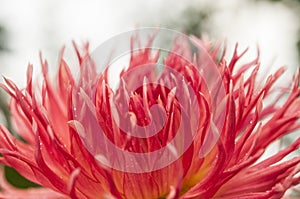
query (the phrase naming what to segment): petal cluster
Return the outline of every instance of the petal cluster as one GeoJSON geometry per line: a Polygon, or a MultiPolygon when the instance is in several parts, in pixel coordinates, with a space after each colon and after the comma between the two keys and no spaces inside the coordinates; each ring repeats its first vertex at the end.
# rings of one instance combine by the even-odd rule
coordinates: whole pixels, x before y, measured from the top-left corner
{"type": "MultiPolygon", "coordinates": [[[[144,71],[128,79],[126,74],[142,65],[159,63],[162,53],[158,51],[154,53],[147,48],[131,53],[129,66],[120,73],[120,85],[115,90],[109,85],[108,70],[98,74],[86,44],[82,50],[74,45],[80,68],[80,79],[76,79],[61,53],[58,73],[54,79],[49,78],[47,62],[41,58],[43,80],[41,84],[32,81],[33,67],[29,64],[27,74],[27,86],[22,90],[6,77],[2,88],[11,96],[10,107],[15,130],[22,139],[18,139],[1,124],[0,129],[0,163],[15,168],[21,175],[43,187],[26,190],[19,190],[10,186],[5,180],[1,169],[0,197],[36,198],[42,195],[47,198],[124,198],[128,199],[177,198],[209,198],[248,199],[281,198],[287,190],[300,183],[300,157],[287,159],[288,155],[299,148],[300,136],[296,137],[291,145],[265,159],[261,159],[267,147],[287,134],[300,130],[300,104],[299,71],[288,89],[274,89],[275,83],[284,71],[283,67],[262,82],[258,82],[259,58],[245,64],[238,63],[241,57],[245,55],[246,51],[239,54],[236,47],[231,59],[227,61],[220,45],[214,45],[193,37],[193,41],[204,47],[218,70],[224,90],[224,99],[214,99],[205,82],[196,68],[209,60],[197,59],[197,54],[185,45],[174,42],[173,52],[163,57],[163,64],[182,75],[185,79],[180,82],[165,69],[160,71],[159,84],[148,84],[150,76],[144,71]],[[142,173],[126,172],[109,167],[100,161],[107,161],[111,164],[118,164],[97,155],[105,152],[102,142],[104,135],[119,148],[125,151],[140,153],[152,152],[164,147],[175,137],[180,125],[180,118],[185,118],[184,129],[186,134],[192,135],[192,142],[179,158],[164,167],[142,173]],[[152,121],[156,122],[153,127],[164,125],[155,135],[145,138],[130,136],[127,132],[133,132],[139,126],[148,125],[152,121]],[[202,154],[203,147],[212,131],[217,131],[219,138],[207,153],[202,154]],[[222,129],[213,128],[211,120],[224,114],[222,129]],[[164,111],[165,115],[154,114],[149,109],[155,104],[164,111]],[[105,134],[101,137],[95,130],[94,125],[99,125],[105,134]],[[187,96],[182,102],[174,95],[181,89],[181,95],[187,96]],[[136,82],[145,82],[142,86],[131,92],[136,82]],[[196,115],[195,106],[199,107],[200,118],[195,121],[196,115]],[[115,115],[124,116],[118,121],[113,120],[115,115]],[[78,110],[74,110],[74,100],[77,104],[78,110]],[[172,88],[163,87],[168,83],[172,88]],[[93,119],[85,117],[92,114],[93,119]],[[125,108],[124,103],[130,105],[125,108]]],[[[179,151],[168,149],[175,154],[179,151]]],[[[156,166],[154,160],[149,165],[156,166]]]]}

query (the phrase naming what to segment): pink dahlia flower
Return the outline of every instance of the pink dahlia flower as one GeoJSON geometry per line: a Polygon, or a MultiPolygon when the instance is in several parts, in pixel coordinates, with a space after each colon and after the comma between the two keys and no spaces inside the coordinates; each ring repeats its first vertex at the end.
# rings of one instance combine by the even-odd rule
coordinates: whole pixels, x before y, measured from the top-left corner
{"type": "MultiPolygon", "coordinates": [[[[6,84],[1,86],[11,97],[10,107],[15,129],[21,140],[16,138],[1,124],[0,129],[0,163],[14,168],[23,176],[42,187],[23,190],[17,189],[8,184],[4,178],[2,169],[0,175],[0,198],[115,198],[122,199],[183,198],[258,199],[283,197],[286,191],[300,182],[300,156],[288,159],[288,155],[299,147],[300,143],[299,137],[289,146],[267,158],[261,159],[267,147],[275,141],[292,132],[299,130],[300,104],[299,71],[295,76],[290,89],[281,89],[279,95],[275,95],[273,85],[285,70],[281,69],[268,77],[265,82],[258,82],[257,75],[260,64],[258,58],[251,62],[240,66],[238,62],[245,53],[237,54],[237,46],[231,59],[227,61],[219,45],[213,46],[193,37],[193,41],[205,47],[209,57],[197,59],[197,51],[192,53],[191,49],[174,41],[174,54],[152,53],[147,47],[131,53],[129,66],[120,73],[120,83],[116,89],[112,89],[108,81],[108,69],[102,73],[97,73],[87,45],[81,50],[75,47],[80,66],[79,80],[75,78],[64,58],[62,52],[56,78],[51,79],[48,74],[48,63],[41,58],[43,81],[41,86],[32,82],[32,66],[29,65],[27,73],[27,86],[21,90],[9,79],[5,78],[6,84]],[[112,152],[107,158],[104,152],[111,153],[102,142],[105,136],[117,147],[127,152],[143,153],[155,151],[167,145],[174,137],[180,126],[180,117],[186,118],[184,125],[184,133],[193,137],[186,150],[167,165],[155,168],[158,157],[135,165],[132,170],[117,169],[115,166],[131,167],[131,160],[126,160],[112,152]],[[211,59],[218,70],[224,90],[224,99],[214,99],[202,77],[193,67],[204,65],[211,59]],[[167,69],[162,69],[157,80],[163,84],[146,84],[152,78],[143,71],[127,78],[126,73],[142,65],[157,63],[161,62],[185,78],[180,84],[167,69]],[[156,123],[151,128],[155,128],[160,121],[164,127],[158,129],[156,134],[149,136],[134,136],[124,131],[133,132],[139,126],[151,125],[151,119],[156,123]],[[218,139],[210,146],[210,150],[203,151],[203,147],[212,135],[219,135],[218,139]],[[99,125],[105,134],[98,137],[92,125],[99,125]],[[146,164],[153,169],[142,172],[133,172],[146,164]],[[181,103],[176,93],[181,88],[185,97],[181,103]],[[129,91],[137,81],[143,81],[142,85],[133,91],[129,91]],[[157,105],[164,113],[150,111],[152,105],[157,105]],[[212,123],[213,117],[224,123],[218,130],[218,124],[212,123]],[[167,88],[161,85],[171,81],[172,88],[167,88]],[[119,120],[113,119],[114,115],[119,115],[119,120]],[[95,89],[96,93],[91,95],[91,89],[95,89]],[[129,107],[124,108],[124,100],[129,107]],[[110,157],[116,156],[114,163],[110,157]],[[197,119],[196,110],[201,116],[197,119]],[[190,88],[194,91],[193,97],[190,88]],[[74,103],[77,108],[74,112],[74,103]]],[[[176,155],[180,147],[185,147],[185,143],[177,144],[175,148],[169,147],[170,155],[176,155]]],[[[145,135],[150,132],[144,129],[145,135]]],[[[215,88],[216,92],[222,92],[215,88]]]]}

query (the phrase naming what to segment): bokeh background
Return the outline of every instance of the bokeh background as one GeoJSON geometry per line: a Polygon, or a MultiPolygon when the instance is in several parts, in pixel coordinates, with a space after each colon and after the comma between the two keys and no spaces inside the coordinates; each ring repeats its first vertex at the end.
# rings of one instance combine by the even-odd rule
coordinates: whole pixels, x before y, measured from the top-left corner
{"type": "Polygon", "coordinates": [[[232,48],[236,41],[240,43],[241,48],[249,46],[253,56],[255,56],[257,43],[261,49],[262,64],[267,70],[284,65],[288,65],[290,74],[299,64],[299,55],[297,49],[297,43],[300,37],[300,0],[285,0],[279,1],[257,0],[188,0],[184,1],[176,0],[155,0],[149,1],[129,0],[125,1],[117,0],[104,1],[90,0],[85,1],[75,0],[26,0],[22,1],[14,0],[0,0],[0,73],[13,79],[20,85],[25,83],[24,75],[29,62],[34,64],[35,68],[39,70],[39,61],[38,54],[40,50],[53,67],[57,62],[57,54],[63,45],[71,46],[71,40],[81,43],[89,40],[92,49],[98,46],[103,41],[114,35],[137,27],[152,26],[161,26],[183,31],[189,34],[194,34],[198,36],[205,34],[214,40],[227,39],[228,45],[232,48]]]}
{"type": "MultiPolygon", "coordinates": [[[[252,60],[256,55],[258,46],[260,46],[262,71],[273,72],[281,66],[287,66],[287,71],[279,83],[283,86],[289,82],[285,79],[291,79],[300,63],[300,0],[184,0],[154,0],[150,1],[130,0],[125,1],[117,0],[104,1],[90,0],[83,1],[75,0],[26,0],[22,1],[14,0],[0,0],[0,74],[14,80],[20,87],[24,86],[27,66],[29,62],[33,64],[35,73],[40,71],[39,59],[38,55],[40,50],[51,66],[50,71],[54,72],[57,67],[58,55],[62,46],[66,46],[66,58],[70,63],[74,62],[74,52],[71,46],[72,39],[80,44],[89,41],[92,50],[113,35],[139,27],[159,26],[173,29],[198,36],[204,36],[216,41],[226,40],[228,45],[228,53],[232,52],[236,42],[240,43],[240,50],[249,47],[249,54],[245,59],[252,60]]],[[[35,186],[18,176],[12,169],[6,168],[6,174],[9,181],[16,186],[22,187],[35,186]]],[[[0,92],[1,121],[10,128],[9,108],[7,106],[7,96],[0,92]]],[[[286,144],[298,134],[294,134],[284,140],[286,144]]],[[[278,147],[282,143],[277,143],[278,147]]]]}

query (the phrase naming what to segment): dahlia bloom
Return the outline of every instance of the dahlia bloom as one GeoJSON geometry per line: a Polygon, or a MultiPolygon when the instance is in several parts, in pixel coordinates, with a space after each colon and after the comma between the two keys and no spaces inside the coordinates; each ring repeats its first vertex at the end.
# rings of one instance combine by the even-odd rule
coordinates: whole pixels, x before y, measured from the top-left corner
{"type": "MultiPolygon", "coordinates": [[[[80,77],[76,80],[61,52],[58,72],[54,80],[48,76],[48,63],[41,58],[43,85],[33,83],[32,76],[33,68],[29,64],[27,74],[27,86],[20,90],[11,80],[4,78],[6,84],[2,84],[2,88],[11,96],[10,106],[15,130],[22,140],[16,138],[1,124],[0,129],[0,163],[14,168],[23,176],[42,187],[23,190],[14,188],[5,181],[2,168],[0,172],[0,198],[124,198],[128,199],[177,198],[187,199],[192,198],[248,199],[281,198],[289,188],[299,184],[300,157],[286,158],[300,146],[300,137],[296,138],[292,144],[266,159],[260,159],[269,145],[289,133],[299,130],[300,104],[299,71],[295,76],[290,89],[281,89],[279,95],[275,95],[273,85],[284,71],[283,67],[268,77],[265,82],[258,82],[257,75],[260,65],[258,58],[249,63],[240,65],[238,61],[246,52],[239,54],[237,45],[231,59],[226,61],[224,50],[219,46],[193,38],[193,41],[204,47],[219,72],[224,90],[224,99],[213,99],[201,75],[192,67],[207,63],[207,59],[195,59],[197,51],[192,53],[191,49],[174,41],[174,50],[177,54],[163,54],[158,51],[153,54],[147,47],[131,53],[129,66],[120,73],[120,83],[116,89],[112,89],[108,81],[109,70],[99,74],[95,69],[87,45],[81,50],[74,44],[80,67],[80,77]],[[131,172],[113,168],[108,165],[117,163],[100,155],[103,148],[99,143],[103,137],[97,137],[97,132],[93,132],[92,125],[98,125],[104,130],[104,135],[118,147],[125,151],[141,153],[158,150],[171,140],[179,127],[179,117],[188,117],[184,133],[193,135],[193,139],[188,147],[178,158],[166,166],[145,172],[131,172]],[[136,74],[134,79],[125,79],[126,73],[141,65],[158,63],[163,55],[163,63],[186,78],[182,84],[174,80],[173,87],[169,89],[158,84],[146,84],[150,77],[143,74],[136,74]],[[125,121],[126,131],[133,131],[137,123],[141,126],[151,123],[151,118],[159,123],[162,116],[166,117],[158,133],[146,138],[126,134],[124,129],[117,128],[125,121]],[[202,152],[210,131],[217,131],[218,138],[208,151],[202,152]],[[183,109],[176,94],[181,86],[184,91],[183,96],[190,96],[183,103],[188,107],[183,109]],[[151,115],[150,107],[156,104],[164,111],[166,115],[151,115]],[[212,127],[211,118],[220,118],[224,115],[222,128],[212,127]],[[127,90],[138,81],[144,81],[143,85],[132,92],[127,90]],[[118,121],[112,119],[114,115],[124,111],[127,118],[120,117],[118,121]],[[119,99],[125,99],[129,106],[126,110],[119,99]],[[199,107],[200,119],[195,116],[195,107],[199,107]],[[90,92],[91,87],[97,91],[94,97],[90,92]],[[74,100],[77,105],[81,110],[74,110],[74,100]],[[190,88],[196,92],[195,96],[191,96],[190,88]],[[86,115],[94,115],[93,119],[86,119],[86,115]],[[224,105],[225,109],[213,109],[224,105]],[[111,107],[112,102],[116,108],[111,107]]],[[[172,76],[162,70],[158,80],[163,83],[173,81],[172,76]]],[[[177,149],[169,149],[174,155],[177,149]]]]}

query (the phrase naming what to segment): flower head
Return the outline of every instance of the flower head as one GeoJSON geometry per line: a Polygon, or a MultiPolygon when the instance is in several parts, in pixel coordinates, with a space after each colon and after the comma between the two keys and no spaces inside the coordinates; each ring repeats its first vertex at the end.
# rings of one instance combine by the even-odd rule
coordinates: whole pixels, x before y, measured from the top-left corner
{"type": "Polygon", "coordinates": [[[1,86],[12,96],[10,106],[16,132],[23,140],[15,138],[4,126],[0,125],[0,163],[13,167],[24,177],[44,187],[25,190],[19,190],[8,185],[2,176],[0,183],[1,188],[0,197],[36,198],[42,195],[48,198],[195,198],[281,198],[290,187],[299,184],[300,157],[284,160],[290,153],[300,146],[300,137],[296,138],[292,144],[266,159],[260,159],[269,145],[287,134],[300,129],[299,72],[295,75],[293,84],[289,90],[282,90],[274,101],[273,86],[285,69],[280,69],[263,83],[258,82],[259,59],[237,67],[239,59],[247,52],[237,54],[237,45],[231,59],[227,61],[220,46],[193,38],[193,42],[202,47],[194,52],[187,43],[173,42],[172,52],[165,54],[160,51],[150,51],[151,39],[148,46],[131,52],[129,66],[120,73],[120,82],[115,90],[109,83],[109,69],[99,74],[95,67],[95,63],[88,50],[88,44],[80,51],[75,44],[75,48],[80,65],[79,79],[73,76],[68,65],[61,54],[58,73],[54,81],[48,76],[48,63],[41,58],[43,81],[41,87],[32,82],[32,66],[28,65],[26,89],[20,89],[11,81],[5,77],[6,85],[1,86]],[[209,63],[214,65],[218,72],[216,78],[211,68],[203,72],[211,74],[205,80],[201,69],[209,63]],[[160,62],[167,67],[152,69],[160,62]],[[114,147],[127,154],[119,154],[114,147]],[[177,132],[183,133],[177,138],[177,132]],[[133,153],[137,156],[126,156],[133,153]],[[161,153],[153,153],[162,149],[161,153]],[[114,143],[112,148],[108,143],[114,143]],[[139,156],[145,153],[149,156],[139,156]],[[132,161],[129,157],[137,159],[132,161]]]}

